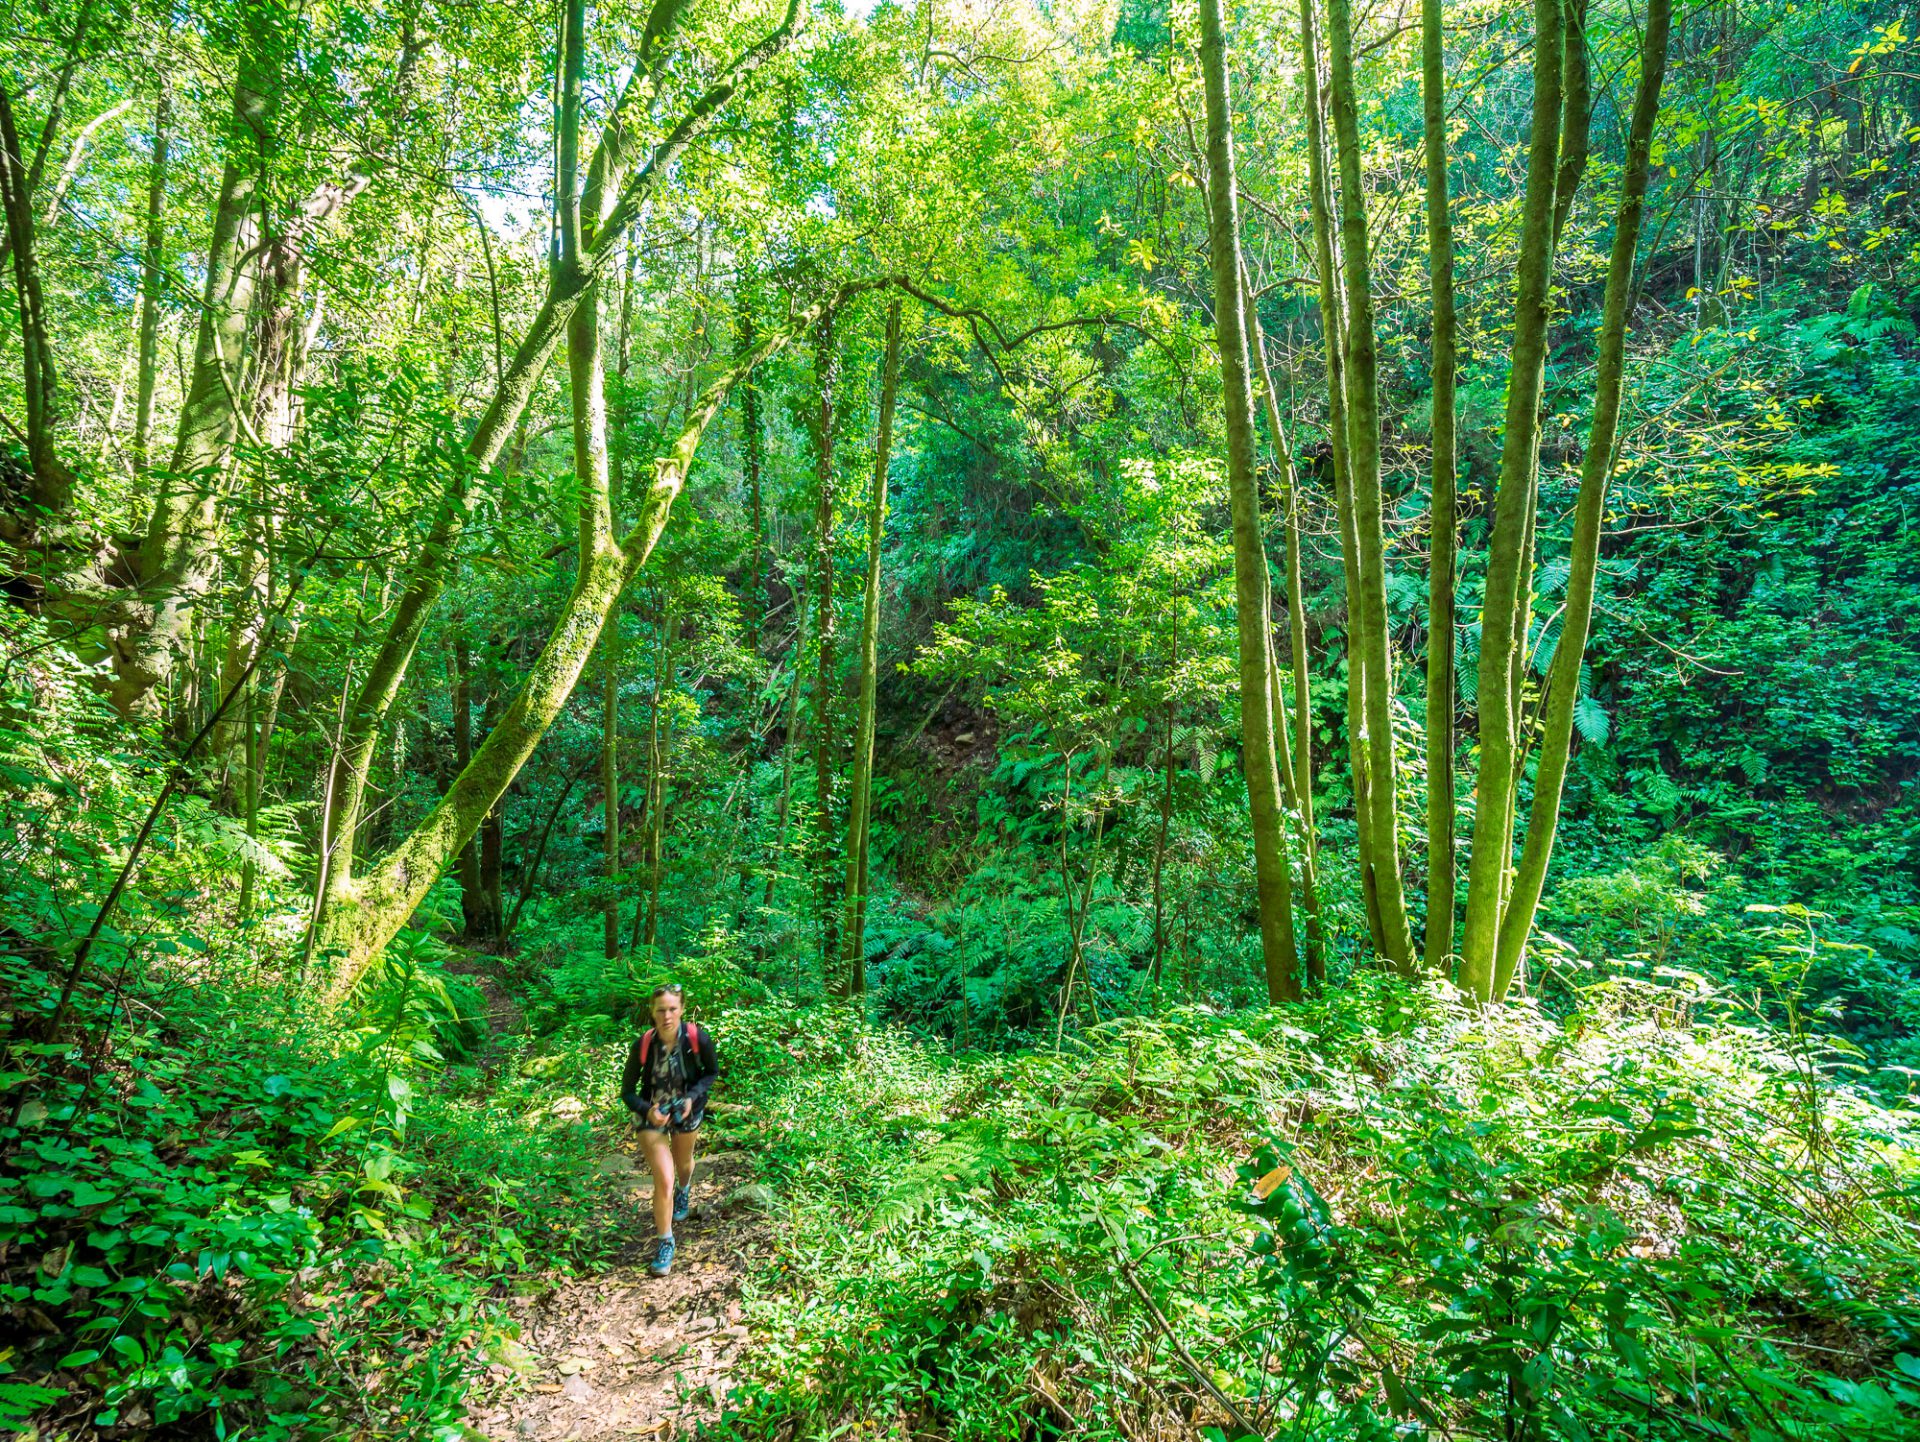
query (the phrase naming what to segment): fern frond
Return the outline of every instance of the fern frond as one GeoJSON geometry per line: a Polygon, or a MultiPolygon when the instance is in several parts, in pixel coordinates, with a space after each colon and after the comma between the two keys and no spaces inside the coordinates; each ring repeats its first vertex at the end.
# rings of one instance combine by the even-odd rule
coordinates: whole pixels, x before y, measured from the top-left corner
{"type": "Polygon", "coordinates": [[[1604,746],[1610,738],[1610,718],[1605,708],[1595,698],[1583,696],[1575,704],[1573,710],[1574,726],[1583,739],[1592,744],[1604,746]]]}
{"type": "Polygon", "coordinates": [[[1026,1147],[1010,1140],[998,1119],[973,1117],[941,1125],[938,1137],[920,1159],[904,1171],[876,1207],[871,1222],[879,1231],[908,1222],[944,1200],[990,1181],[995,1174],[1012,1169],[1022,1158],[1026,1147]]]}

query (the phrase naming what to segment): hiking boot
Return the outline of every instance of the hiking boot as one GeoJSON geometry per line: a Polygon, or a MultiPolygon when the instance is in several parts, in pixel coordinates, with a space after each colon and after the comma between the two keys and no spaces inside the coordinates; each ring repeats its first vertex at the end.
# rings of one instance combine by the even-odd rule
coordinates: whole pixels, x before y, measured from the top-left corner
{"type": "Polygon", "coordinates": [[[662,1277],[669,1275],[675,1251],[675,1238],[669,1235],[658,1238],[655,1256],[649,1267],[651,1275],[662,1277]]]}
{"type": "Polygon", "coordinates": [[[674,1190],[672,1217],[675,1222],[686,1220],[690,1210],[690,1183],[677,1185],[674,1190]]]}

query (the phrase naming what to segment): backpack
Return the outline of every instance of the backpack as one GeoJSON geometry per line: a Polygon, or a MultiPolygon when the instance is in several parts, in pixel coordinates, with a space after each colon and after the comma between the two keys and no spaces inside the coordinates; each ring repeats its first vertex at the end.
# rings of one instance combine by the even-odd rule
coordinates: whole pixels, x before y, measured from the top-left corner
{"type": "MultiPolygon", "coordinates": [[[[703,1040],[703,1036],[698,1026],[690,1020],[683,1022],[683,1032],[690,1052],[697,1063],[700,1059],[703,1040]]],[[[644,1073],[647,1063],[651,1042],[656,1033],[652,1027],[648,1027],[640,1039],[639,1061],[644,1073]]]]}

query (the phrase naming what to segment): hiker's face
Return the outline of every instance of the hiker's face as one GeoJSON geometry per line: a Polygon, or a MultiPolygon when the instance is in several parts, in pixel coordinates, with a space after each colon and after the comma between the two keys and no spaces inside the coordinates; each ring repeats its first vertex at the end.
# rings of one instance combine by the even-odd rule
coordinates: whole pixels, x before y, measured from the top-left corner
{"type": "Polygon", "coordinates": [[[652,1000],[651,1013],[655,1028],[663,1033],[671,1031],[680,1021],[684,1004],[680,995],[673,993],[665,993],[652,1000]]]}

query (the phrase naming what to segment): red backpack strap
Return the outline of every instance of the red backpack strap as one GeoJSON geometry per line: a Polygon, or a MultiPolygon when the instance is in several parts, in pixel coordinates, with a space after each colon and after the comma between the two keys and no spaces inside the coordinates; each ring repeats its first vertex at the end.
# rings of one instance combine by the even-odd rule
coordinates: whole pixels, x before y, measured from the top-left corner
{"type": "Polygon", "coordinates": [[[686,1021],[685,1026],[689,1047],[694,1057],[698,1059],[700,1053],[702,1038],[700,1030],[694,1022],[686,1021]]]}
{"type": "Polygon", "coordinates": [[[653,1032],[652,1028],[648,1027],[643,1033],[639,1043],[639,1057],[640,1065],[644,1069],[647,1064],[649,1050],[653,1032]]]}

